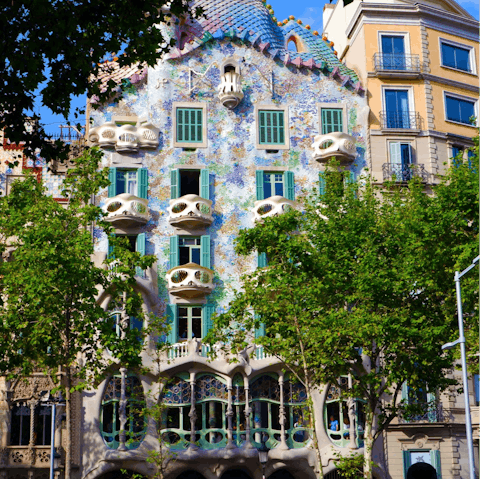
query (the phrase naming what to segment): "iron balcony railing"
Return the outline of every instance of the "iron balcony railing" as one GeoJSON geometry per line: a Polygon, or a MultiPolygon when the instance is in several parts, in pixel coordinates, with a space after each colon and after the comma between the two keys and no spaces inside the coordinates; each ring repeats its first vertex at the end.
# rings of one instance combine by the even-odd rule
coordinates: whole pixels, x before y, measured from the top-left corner
{"type": "Polygon", "coordinates": [[[413,54],[398,54],[376,53],[374,55],[374,64],[375,72],[384,71],[396,71],[405,72],[420,73],[421,67],[419,55],[413,54]]]}
{"type": "Polygon", "coordinates": [[[420,129],[421,122],[420,115],[416,112],[388,111],[384,111],[380,113],[381,127],[383,129],[420,129]]]}
{"type": "Polygon", "coordinates": [[[415,423],[428,423],[445,422],[445,414],[443,408],[441,404],[425,404],[424,410],[420,414],[410,415],[412,416],[399,415],[398,422],[402,424],[415,423]]]}
{"type": "Polygon", "coordinates": [[[406,182],[410,180],[415,177],[420,177],[423,183],[428,181],[428,173],[426,172],[423,164],[405,164],[407,165],[386,163],[382,165],[383,175],[383,180],[386,181],[406,182]]]}

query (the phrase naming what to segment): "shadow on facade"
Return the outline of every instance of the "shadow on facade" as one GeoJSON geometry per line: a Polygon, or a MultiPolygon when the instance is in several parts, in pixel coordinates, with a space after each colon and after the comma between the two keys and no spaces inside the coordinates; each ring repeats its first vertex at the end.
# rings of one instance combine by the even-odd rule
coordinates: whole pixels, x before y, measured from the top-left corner
{"type": "MultiPolygon", "coordinates": [[[[137,476],[138,478],[138,473],[132,472],[134,471],[124,470],[125,469],[121,470],[111,471],[100,476],[98,479],[131,479],[134,474],[137,474],[136,478],[137,476]]],[[[148,479],[144,476],[141,476],[142,479],[148,479]]]]}
{"type": "Polygon", "coordinates": [[[229,470],[224,473],[221,477],[221,479],[251,479],[251,476],[241,470],[232,469],[234,470],[229,470]]]}
{"type": "Polygon", "coordinates": [[[295,479],[295,478],[289,471],[285,469],[281,469],[281,470],[276,471],[271,475],[267,478],[270,479],[295,479]]]}
{"type": "Polygon", "coordinates": [[[203,475],[196,471],[191,470],[187,470],[178,475],[176,479],[205,479],[205,477],[203,475]]]}

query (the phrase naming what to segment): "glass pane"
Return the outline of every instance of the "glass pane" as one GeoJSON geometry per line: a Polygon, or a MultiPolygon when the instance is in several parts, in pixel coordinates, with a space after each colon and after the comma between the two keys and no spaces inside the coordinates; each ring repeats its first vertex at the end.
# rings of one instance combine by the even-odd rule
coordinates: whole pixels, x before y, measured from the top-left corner
{"type": "Polygon", "coordinates": [[[272,176],[268,173],[267,173],[265,174],[264,175],[264,182],[263,186],[264,192],[264,197],[265,199],[271,197],[272,195],[271,179],[270,176],[272,176]]]}
{"type": "Polygon", "coordinates": [[[176,428],[176,429],[180,428],[180,408],[176,407],[178,408],[168,408],[167,411],[167,428],[176,428]]]}
{"type": "Polygon", "coordinates": [[[194,247],[196,248],[190,248],[191,255],[190,260],[192,262],[198,264],[200,264],[201,260],[200,262],[201,251],[200,248],[194,247]]]}
{"type": "Polygon", "coordinates": [[[471,102],[461,100],[459,101],[460,107],[460,121],[463,123],[467,124],[471,124],[470,122],[470,118],[474,116],[474,104],[471,102]]]}
{"type": "Polygon", "coordinates": [[[195,338],[202,338],[202,322],[200,317],[192,317],[192,337],[195,338]]]}
{"type": "Polygon", "coordinates": [[[126,188],[126,192],[133,195],[137,195],[137,172],[135,171],[130,171],[126,172],[126,184],[127,182],[126,188]]]}
{"type": "MultiPolygon", "coordinates": [[[[178,336],[179,340],[184,340],[188,339],[188,321],[187,316],[180,316],[179,314],[178,321],[178,336]]],[[[185,308],[180,308],[183,309],[185,308]]]]}
{"type": "Polygon", "coordinates": [[[454,98],[447,96],[446,99],[447,119],[450,120],[459,122],[460,118],[458,100],[454,98]]]}
{"type": "Polygon", "coordinates": [[[110,404],[105,404],[102,406],[103,412],[103,421],[102,428],[103,432],[108,433],[112,433],[113,431],[113,423],[114,407],[114,403],[108,403],[110,404]]]}
{"type": "Polygon", "coordinates": [[[456,52],[456,68],[466,71],[470,71],[469,60],[469,51],[464,49],[458,48],[457,48],[455,54],[456,52]]]}
{"type": "Polygon", "coordinates": [[[455,68],[455,51],[454,47],[451,46],[446,44],[442,44],[442,55],[443,65],[449,67],[455,68]]]}

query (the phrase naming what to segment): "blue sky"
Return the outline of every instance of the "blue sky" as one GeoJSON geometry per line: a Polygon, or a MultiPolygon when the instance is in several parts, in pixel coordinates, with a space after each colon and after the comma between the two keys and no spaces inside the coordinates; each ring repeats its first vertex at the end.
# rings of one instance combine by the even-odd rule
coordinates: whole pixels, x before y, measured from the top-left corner
{"type": "MultiPolygon", "coordinates": [[[[322,31],[322,22],[323,6],[330,1],[326,0],[318,0],[314,2],[311,0],[297,0],[292,4],[291,0],[266,0],[274,9],[277,20],[282,20],[293,14],[297,19],[301,19],[304,24],[308,24],[315,30],[322,31]]],[[[52,115],[47,109],[42,107],[40,101],[36,101],[35,113],[39,113],[45,126],[45,130],[50,133],[59,133],[58,125],[65,124],[65,120],[60,115],[52,115]]],[[[462,7],[478,20],[479,18],[479,0],[456,0],[462,7]]],[[[73,107],[78,107],[85,108],[86,97],[81,97],[73,101],[73,107]]],[[[85,121],[85,117],[80,117],[78,120],[73,118],[73,108],[72,109],[72,114],[70,119],[72,123],[80,122],[82,125],[85,121]]]]}

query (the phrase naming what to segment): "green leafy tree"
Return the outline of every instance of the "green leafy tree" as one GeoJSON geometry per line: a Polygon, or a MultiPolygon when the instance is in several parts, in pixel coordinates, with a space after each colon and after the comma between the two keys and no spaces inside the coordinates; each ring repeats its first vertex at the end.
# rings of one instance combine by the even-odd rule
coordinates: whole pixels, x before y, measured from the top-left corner
{"type": "Polygon", "coordinates": [[[109,233],[112,228],[103,220],[100,208],[90,203],[90,199],[99,189],[108,185],[107,171],[97,170],[102,153],[92,148],[76,160],[76,167],[69,171],[64,182],[66,204],[61,204],[46,194],[44,186],[33,176],[27,176],[24,181],[14,181],[10,194],[0,199],[0,251],[6,259],[0,266],[1,307],[0,312],[0,372],[10,377],[19,376],[28,377],[35,369],[55,377],[60,370],[64,379],[57,385],[64,391],[66,402],[67,445],[66,456],[66,477],[70,477],[71,459],[71,393],[97,381],[114,359],[127,367],[139,366],[141,345],[136,339],[138,331],[130,329],[127,323],[130,316],[142,317],[141,298],[135,290],[135,267],[146,268],[152,265],[154,259],[128,251],[120,238],[111,240],[115,243],[115,258],[110,258],[100,267],[95,266],[92,257],[94,250],[90,226],[95,222],[109,233]],[[121,335],[117,335],[115,319],[96,302],[100,287],[110,294],[113,302],[122,307],[121,335]]]}
{"type": "Polygon", "coordinates": [[[61,1],[38,0],[4,2],[0,19],[0,43],[2,47],[2,60],[0,64],[0,129],[5,129],[6,137],[15,142],[26,142],[26,151],[30,156],[40,147],[44,158],[66,158],[66,144],[45,141],[45,131],[37,121],[39,117],[31,114],[37,101],[56,114],[61,114],[67,119],[70,113],[71,97],[87,93],[89,97],[96,95],[101,103],[111,97],[117,86],[115,82],[111,81],[102,87],[99,73],[106,70],[106,65],[101,62],[113,52],[118,55],[118,65],[123,66],[138,64],[153,66],[175,41],[165,36],[165,30],[158,27],[159,23],[167,24],[186,14],[194,15],[200,11],[192,11],[184,0],[139,0],[134,2],[127,0],[110,1],[100,0],[93,2],[81,0],[61,1]],[[26,117],[35,120],[29,124],[30,128],[25,127],[26,117]]]}
{"type": "MultiPolygon", "coordinates": [[[[223,341],[231,351],[238,353],[252,342],[252,331],[257,330],[255,342],[280,360],[305,386],[310,399],[316,389],[327,383],[336,384],[345,399],[362,398],[365,416],[364,437],[364,477],[372,479],[372,450],[374,442],[395,417],[410,410],[401,398],[402,385],[407,381],[411,388],[437,392],[453,383],[445,373],[452,365],[452,353],[441,354],[440,346],[456,334],[453,271],[471,263],[472,253],[478,246],[478,159],[471,164],[451,169],[432,195],[425,194],[423,185],[415,178],[405,189],[391,183],[383,190],[375,188],[370,178],[366,178],[361,189],[357,184],[344,185],[342,172],[332,167],[322,177],[327,186],[322,194],[313,194],[305,203],[303,212],[292,212],[268,219],[251,230],[242,230],[238,238],[237,253],[245,255],[256,251],[267,254],[268,266],[243,276],[243,291],[237,292],[228,312],[217,317],[209,339],[213,342],[223,341]],[[341,388],[340,376],[352,377],[350,388],[341,388]]],[[[313,434],[319,467],[318,476],[323,477],[318,445],[313,434]]],[[[315,411],[310,403],[311,428],[315,430],[315,411]]],[[[351,425],[352,434],[360,434],[358,424],[351,425]]],[[[478,330],[478,313],[471,317],[478,330]]]]}

